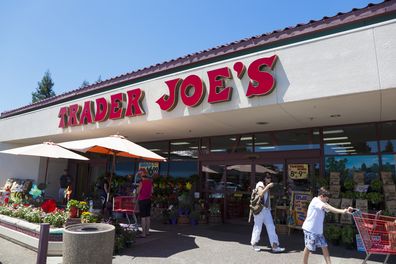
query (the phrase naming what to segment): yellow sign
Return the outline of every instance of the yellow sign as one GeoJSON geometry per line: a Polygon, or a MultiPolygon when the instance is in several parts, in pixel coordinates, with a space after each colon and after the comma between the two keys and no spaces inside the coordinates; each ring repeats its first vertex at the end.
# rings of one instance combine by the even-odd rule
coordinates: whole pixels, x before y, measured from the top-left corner
{"type": "Polygon", "coordinates": [[[308,175],[308,164],[288,164],[288,174],[289,178],[294,180],[301,179],[307,179],[308,175]]]}

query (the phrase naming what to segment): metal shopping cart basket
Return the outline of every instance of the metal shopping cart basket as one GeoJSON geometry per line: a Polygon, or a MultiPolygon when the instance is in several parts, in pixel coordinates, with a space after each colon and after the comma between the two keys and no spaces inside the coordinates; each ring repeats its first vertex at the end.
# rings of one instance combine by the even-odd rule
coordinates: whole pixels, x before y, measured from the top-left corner
{"type": "Polygon", "coordinates": [[[362,240],[366,254],[367,255],[363,263],[365,263],[372,254],[377,254],[386,255],[386,258],[384,262],[382,262],[386,264],[390,255],[396,255],[396,217],[389,217],[380,215],[381,211],[376,214],[363,213],[359,210],[352,213],[354,220],[362,240]]]}
{"type": "Polygon", "coordinates": [[[125,213],[128,221],[128,226],[132,228],[133,229],[137,229],[137,219],[135,214],[136,212],[136,201],[135,197],[131,196],[115,196],[113,199],[113,212],[116,212],[125,213]],[[132,215],[134,222],[132,225],[129,218],[129,215],[132,215]]]}

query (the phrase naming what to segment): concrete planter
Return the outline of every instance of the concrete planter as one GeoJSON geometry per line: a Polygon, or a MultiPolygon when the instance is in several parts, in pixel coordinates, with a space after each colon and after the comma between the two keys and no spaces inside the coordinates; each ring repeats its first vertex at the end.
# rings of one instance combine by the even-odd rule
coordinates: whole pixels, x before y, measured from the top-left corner
{"type": "Polygon", "coordinates": [[[63,264],[72,264],[77,263],[82,264],[101,263],[105,264],[107,263],[112,264],[112,259],[115,235],[115,228],[113,225],[98,223],[87,223],[85,224],[78,224],[69,226],[64,229],[63,240],[63,264]]]}

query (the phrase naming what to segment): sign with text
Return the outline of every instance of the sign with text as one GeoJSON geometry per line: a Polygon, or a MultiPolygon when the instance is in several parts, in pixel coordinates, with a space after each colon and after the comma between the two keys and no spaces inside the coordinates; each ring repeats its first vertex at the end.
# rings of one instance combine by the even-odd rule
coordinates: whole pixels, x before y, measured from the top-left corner
{"type": "Polygon", "coordinates": [[[303,192],[295,191],[293,192],[292,193],[292,198],[291,205],[290,209],[292,218],[294,222],[295,223],[288,223],[297,226],[302,226],[303,223],[307,215],[308,206],[312,199],[312,194],[309,192],[303,192]]]}
{"type": "Polygon", "coordinates": [[[308,165],[309,164],[288,164],[288,175],[290,179],[296,180],[303,179],[307,179],[309,174],[308,165]]]}
{"type": "MultiPolygon", "coordinates": [[[[259,58],[246,65],[246,62],[240,61],[235,62],[232,66],[224,66],[206,72],[205,77],[200,74],[191,74],[183,78],[177,78],[169,80],[165,80],[163,85],[167,87],[167,92],[155,101],[162,111],[172,111],[180,101],[187,107],[195,107],[201,104],[205,98],[209,104],[213,104],[230,101],[234,88],[231,86],[226,86],[234,79],[245,80],[246,88],[245,96],[249,98],[268,95],[274,90],[276,82],[273,72],[278,56],[274,55],[272,56],[259,58]]],[[[137,87],[128,91],[111,94],[110,98],[100,97],[93,100],[88,100],[79,104],[75,103],[61,107],[58,113],[59,123],[58,127],[63,128],[78,126],[113,120],[121,119],[127,117],[132,118],[146,114],[143,106],[143,102],[145,93],[143,89],[137,87]]],[[[155,102],[148,102],[150,104],[155,102]]]]}
{"type": "Polygon", "coordinates": [[[141,170],[143,169],[147,171],[147,175],[151,178],[155,177],[159,175],[159,162],[140,162],[139,165],[139,170],[141,170]]]}

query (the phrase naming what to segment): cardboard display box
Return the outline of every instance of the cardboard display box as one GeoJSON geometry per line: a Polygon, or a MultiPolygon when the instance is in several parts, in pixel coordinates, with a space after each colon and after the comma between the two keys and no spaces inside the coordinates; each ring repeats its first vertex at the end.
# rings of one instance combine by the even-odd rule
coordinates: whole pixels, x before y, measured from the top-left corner
{"type": "Polygon", "coordinates": [[[356,185],[364,185],[364,172],[354,172],[353,177],[353,179],[356,185]]]}
{"type": "Polygon", "coordinates": [[[381,175],[381,179],[383,183],[383,185],[385,185],[392,184],[393,186],[394,182],[393,177],[391,172],[383,172],[382,170],[381,175]]]}
{"type": "MultiPolygon", "coordinates": [[[[340,223],[347,224],[352,224],[352,216],[349,214],[342,214],[340,218],[340,223]]],[[[342,209],[347,208],[351,206],[352,207],[353,200],[351,199],[342,198],[341,203],[341,204],[340,208],[342,209]]]]}

